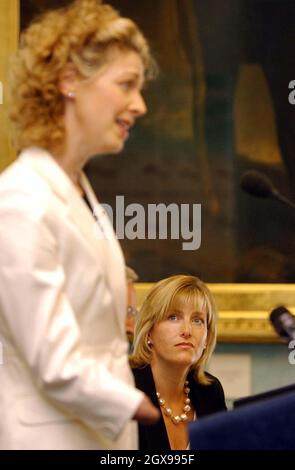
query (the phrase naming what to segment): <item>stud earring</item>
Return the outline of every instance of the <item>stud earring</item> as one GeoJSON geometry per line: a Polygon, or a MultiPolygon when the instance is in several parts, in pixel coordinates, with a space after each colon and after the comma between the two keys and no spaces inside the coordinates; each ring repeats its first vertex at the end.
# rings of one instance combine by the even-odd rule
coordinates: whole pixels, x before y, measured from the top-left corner
{"type": "Polygon", "coordinates": [[[152,341],[148,339],[147,341],[147,345],[150,346],[152,346],[152,341]]]}
{"type": "Polygon", "coordinates": [[[67,93],[67,97],[71,99],[75,97],[75,93],[72,91],[71,91],[67,93]]]}

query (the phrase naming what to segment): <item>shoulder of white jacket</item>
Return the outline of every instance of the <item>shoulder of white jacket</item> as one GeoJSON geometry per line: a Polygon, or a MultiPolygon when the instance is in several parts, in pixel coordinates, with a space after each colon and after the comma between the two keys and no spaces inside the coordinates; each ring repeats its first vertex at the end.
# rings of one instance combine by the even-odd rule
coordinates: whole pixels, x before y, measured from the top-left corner
{"type": "Polygon", "coordinates": [[[40,194],[47,195],[51,192],[55,193],[58,197],[64,200],[65,202],[70,201],[75,191],[74,186],[67,174],[63,170],[51,154],[45,150],[37,147],[30,147],[21,152],[17,160],[10,165],[4,172],[0,181],[0,188],[8,187],[21,191],[27,191],[30,193],[34,193],[39,196],[40,194]]]}

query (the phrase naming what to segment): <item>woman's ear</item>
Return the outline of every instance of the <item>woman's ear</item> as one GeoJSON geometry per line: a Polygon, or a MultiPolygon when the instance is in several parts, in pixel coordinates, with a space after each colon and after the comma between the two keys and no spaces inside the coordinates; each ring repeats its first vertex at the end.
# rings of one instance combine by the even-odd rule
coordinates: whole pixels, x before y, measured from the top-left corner
{"type": "Polygon", "coordinates": [[[77,87],[79,80],[79,75],[75,67],[71,64],[67,64],[61,72],[59,77],[58,84],[58,88],[62,95],[65,97],[72,99],[75,97],[77,87]]]}
{"type": "Polygon", "coordinates": [[[150,331],[147,336],[146,342],[147,340],[147,345],[150,347],[153,345],[150,334],[150,331]]]}

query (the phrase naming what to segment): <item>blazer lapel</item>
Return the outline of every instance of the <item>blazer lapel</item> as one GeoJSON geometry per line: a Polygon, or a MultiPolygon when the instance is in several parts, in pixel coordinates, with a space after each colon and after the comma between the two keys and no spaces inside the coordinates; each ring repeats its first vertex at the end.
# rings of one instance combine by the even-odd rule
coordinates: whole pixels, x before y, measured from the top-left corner
{"type": "Polygon", "coordinates": [[[115,236],[112,225],[106,211],[98,201],[84,172],[81,176],[80,182],[91,206],[94,217],[95,217],[99,235],[104,237],[105,241],[105,248],[108,254],[107,258],[108,262],[105,268],[106,275],[109,287],[113,294],[117,315],[122,333],[125,335],[125,319],[127,307],[126,277],[125,270],[125,262],[121,248],[115,236]],[[119,268],[123,265],[123,269],[119,268]]]}

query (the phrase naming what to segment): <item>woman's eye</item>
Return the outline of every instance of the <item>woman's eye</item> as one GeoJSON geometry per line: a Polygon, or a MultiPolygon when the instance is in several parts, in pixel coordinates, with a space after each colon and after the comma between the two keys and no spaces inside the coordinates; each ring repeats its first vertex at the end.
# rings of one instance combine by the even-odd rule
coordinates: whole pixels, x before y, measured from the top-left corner
{"type": "Polygon", "coordinates": [[[120,83],[121,88],[127,91],[133,88],[134,84],[133,81],[125,81],[120,83]]]}
{"type": "Polygon", "coordinates": [[[176,314],[171,314],[168,316],[168,320],[175,321],[173,320],[177,320],[177,318],[178,318],[176,314]]]}
{"type": "Polygon", "coordinates": [[[202,324],[203,322],[204,324],[204,320],[198,317],[196,317],[193,319],[193,323],[197,324],[198,325],[202,324]]]}

